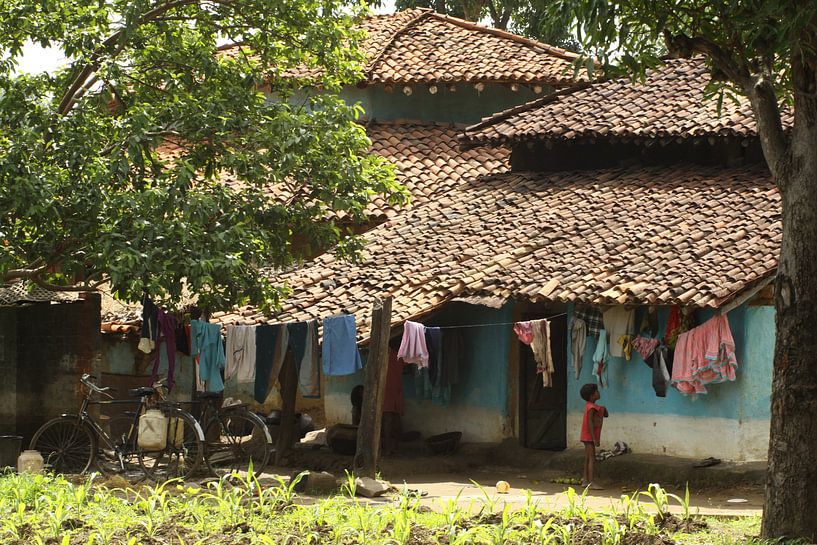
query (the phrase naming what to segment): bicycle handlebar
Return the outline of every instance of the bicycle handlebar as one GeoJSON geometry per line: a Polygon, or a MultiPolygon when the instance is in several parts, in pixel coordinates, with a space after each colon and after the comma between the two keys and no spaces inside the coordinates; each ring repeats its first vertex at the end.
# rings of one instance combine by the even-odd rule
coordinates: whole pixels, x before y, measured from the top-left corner
{"type": "Polygon", "coordinates": [[[93,392],[104,395],[110,399],[115,399],[109,392],[115,391],[115,389],[108,387],[99,387],[91,381],[96,379],[96,377],[87,373],[83,374],[80,380],[82,384],[89,388],[93,392]]]}

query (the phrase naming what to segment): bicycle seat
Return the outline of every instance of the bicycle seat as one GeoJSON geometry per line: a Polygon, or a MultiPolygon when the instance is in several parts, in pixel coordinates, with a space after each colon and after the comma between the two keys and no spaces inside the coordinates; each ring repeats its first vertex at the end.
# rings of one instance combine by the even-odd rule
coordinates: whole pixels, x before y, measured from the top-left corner
{"type": "Polygon", "coordinates": [[[155,389],[151,387],[139,387],[141,388],[129,389],[128,391],[129,395],[133,397],[143,397],[150,396],[155,394],[155,389]]]}

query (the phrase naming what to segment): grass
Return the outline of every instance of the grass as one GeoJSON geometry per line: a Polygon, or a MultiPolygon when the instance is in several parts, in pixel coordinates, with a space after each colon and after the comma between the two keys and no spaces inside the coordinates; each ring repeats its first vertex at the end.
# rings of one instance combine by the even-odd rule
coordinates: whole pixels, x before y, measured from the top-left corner
{"type": "Polygon", "coordinates": [[[439,543],[445,545],[483,544],[488,545],[649,545],[758,544],[759,519],[708,519],[706,529],[665,514],[664,506],[668,498],[656,484],[644,495],[625,496],[608,511],[592,511],[585,506],[582,492],[572,491],[570,504],[561,512],[543,512],[530,494],[524,506],[512,507],[486,493],[472,506],[456,501],[439,501],[430,508],[408,491],[396,494],[391,503],[373,504],[350,497],[355,482],[351,475],[338,495],[312,502],[299,502],[292,485],[280,480],[266,487],[253,478],[242,481],[226,478],[199,488],[175,481],[136,489],[109,487],[91,478],[74,483],[61,476],[7,474],[0,477],[0,543],[46,545],[187,545],[217,543],[228,545],[429,545],[439,543]]]}

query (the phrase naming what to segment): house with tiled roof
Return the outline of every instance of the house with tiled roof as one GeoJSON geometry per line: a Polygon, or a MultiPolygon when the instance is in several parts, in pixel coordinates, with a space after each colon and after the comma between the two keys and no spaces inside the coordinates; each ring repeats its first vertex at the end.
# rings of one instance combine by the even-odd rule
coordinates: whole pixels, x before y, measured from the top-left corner
{"type": "MultiPolygon", "coordinates": [[[[371,150],[395,164],[397,180],[411,193],[411,203],[398,208],[375,195],[367,210],[368,224],[355,226],[360,231],[442,200],[451,191],[482,176],[507,171],[510,153],[507,149],[481,146],[465,151],[460,149],[459,136],[467,125],[491,114],[575,84],[573,62],[578,56],[561,49],[516,35],[436,13],[426,9],[412,9],[388,15],[374,15],[363,20],[360,27],[367,32],[362,45],[366,58],[365,79],[341,92],[347,103],[361,103],[364,113],[361,120],[372,143],[371,150]]],[[[129,349],[123,348],[119,337],[139,331],[139,320],[134,308],[121,309],[116,305],[109,305],[109,314],[105,318],[106,345],[105,367],[118,376],[138,375],[151,366],[150,357],[137,352],[131,335],[129,349]]],[[[192,384],[190,359],[178,354],[177,384],[192,384]]],[[[299,398],[299,407],[319,416],[324,406],[299,398]]],[[[270,191],[285,201],[293,196],[284,184],[270,187],[270,191]]],[[[180,151],[177,144],[166,146],[163,152],[167,159],[173,159],[180,151]]],[[[268,400],[267,408],[281,404],[275,391],[268,400]]],[[[247,398],[247,391],[228,391],[227,395],[247,398]]],[[[222,180],[226,184],[239,183],[225,175],[222,180]]],[[[236,49],[224,49],[219,54],[231,55],[236,49]]],[[[333,217],[336,222],[345,222],[349,218],[333,217]]]]}
{"type": "MultiPolygon", "coordinates": [[[[718,111],[706,91],[705,67],[699,60],[674,60],[649,73],[644,83],[610,80],[562,92],[495,115],[467,129],[461,139],[465,148],[489,144],[510,153],[511,170],[472,177],[427,205],[395,216],[368,233],[362,261],[351,265],[328,254],[279,278],[294,290],[279,313],[270,318],[249,307],[213,315],[222,324],[246,324],[321,318],[344,312],[356,315],[361,345],[368,341],[372,301],[389,294],[394,298],[393,335],[399,336],[405,319],[443,328],[443,335],[456,331],[464,345],[458,379],[446,400],[428,399],[413,389],[414,377],[405,377],[406,398],[404,427],[428,434],[461,430],[465,441],[492,442],[513,438],[529,448],[556,449],[577,445],[583,405],[578,393],[582,384],[598,381],[599,362],[604,363],[602,399],[613,415],[604,424],[604,443],[623,440],[638,452],[742,460],[764,460],[768,443],[774,316],[770,293],[782,237],[780,197],[761,156],[750,110],[741,102],[718,111]],[[693,329],[682,346],[714,361],[728,360],[734,375],[724,374],[692,395],[684,395],[662,376],[664,368],[627,346],[635,336],[671,341],[677,324],[693,329]],[[519,341],[511,326],[520,320],[549,318],[554,372],[546,387],[530,348],[519,341]],[[630,318],[627,334],[603,343],[590,318],[612,310],[630,318]],[[573,327],[579,317],[587,318],[588,334],[573,337],[573,327]],[[713,341],[714,353],[698,348],[696,343],[713,341]],[[574,339],[584,340],[584,351],[573,345],[574,339]]],[[[349,421],[348,391],[363,378],[355,376],[326,379],[325,406],[327,421],[349,421]]],[[[614,315],[604,314],[600,327],[616,329],[614,315]]],[[[675,346],[675,363],[692,361],[675,346]]],[[[667,370],[682,386],[690,381],[667,370]]]]}

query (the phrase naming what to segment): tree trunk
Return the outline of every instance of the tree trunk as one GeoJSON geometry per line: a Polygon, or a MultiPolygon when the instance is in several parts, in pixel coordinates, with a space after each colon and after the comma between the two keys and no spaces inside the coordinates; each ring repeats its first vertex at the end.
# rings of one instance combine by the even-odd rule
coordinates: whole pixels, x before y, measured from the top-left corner
{"type": "Polygon", "coordinates": [[[770,441],[762,535],[769,538],[801,537],[817,543],[817,115],[817,99],[814,94],[814,74],[795,71],[795,125],[792,132],[789,156],[779,165],[777,180],[783,200],[783,239],[776,286],[776,340],[772,397],[770,441]]]}

